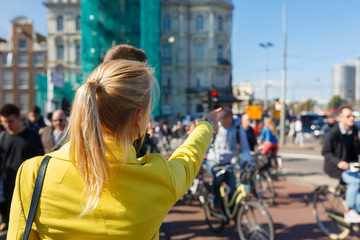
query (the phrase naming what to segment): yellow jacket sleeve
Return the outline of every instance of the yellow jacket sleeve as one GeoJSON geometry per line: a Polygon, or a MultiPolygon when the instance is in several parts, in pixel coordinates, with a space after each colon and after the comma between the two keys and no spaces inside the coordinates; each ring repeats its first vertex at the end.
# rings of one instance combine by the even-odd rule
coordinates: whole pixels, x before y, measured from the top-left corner
{"type": "Polygon", "coordinates": [[[190,186],[192,183],[201,166],[204,155],[210,143],[213,133],[213,126],[209,122],[205,121],[201,121],[185,141],[179,148],[175,150],[171,157],[169,158],[168,163],[174,182],[176,199],[180,199],[190,186]]]}

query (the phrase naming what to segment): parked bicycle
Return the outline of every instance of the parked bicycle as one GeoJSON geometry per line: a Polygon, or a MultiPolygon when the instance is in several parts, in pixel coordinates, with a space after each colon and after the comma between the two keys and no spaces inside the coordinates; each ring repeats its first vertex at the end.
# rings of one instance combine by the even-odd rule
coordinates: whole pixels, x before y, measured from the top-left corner
{"type": "MultiPolygon", "coordinates": [[[[229,220],[235,220],[238,235],[241,240],[256,240],[269,239],[273,240],[275,238],[274,225],[271,216],[265,207],[256,201],[246,200],[246,193],[244,184],[240,184],[230,200],[228,197],[225,185],[220,185],[221,200],[221,211],[219,212],[211,208],[212,200],[212,190],[211,192],[212,181],[202,181],[201,188],[199,199],[204,209],[206,223],[207,223],[211,231],[215,233],[219,233],[225,228],[223,227],[231,221],[229,220]]],[[[232,165],[222,166],[218,174],[224,174],[228,171],[233,171],[232,165]]]]}
{"type": "Polygon", "coordinates": [[[318,225],[322,231],[326,235],[331,239],[344,239],[352,232],[360,238],[360,223],[351,223],[345,222],[344,217],[344,213],[348,211],[348,208],[346,204],[345,197],[347,186],[345,183],[340,183],[336,188],[326,185],[321,186],[317,187],[314,194],[313,203],[313,213],[316,219],[318,225]]]}

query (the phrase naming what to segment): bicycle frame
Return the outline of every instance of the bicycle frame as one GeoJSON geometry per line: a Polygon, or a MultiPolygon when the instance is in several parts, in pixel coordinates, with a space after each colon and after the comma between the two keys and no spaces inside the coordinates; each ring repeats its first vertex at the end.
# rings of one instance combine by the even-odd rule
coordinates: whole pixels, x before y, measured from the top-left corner
{"type": "Polygon", "coordinates": [[[224,210],[226,217],[230,219],[234,219],[239,209],[240,204],[239,204],[244,197],[245,199],[246,193],[244,185],[245,184],[240,184],[242,185],[238,186],[231,199],[229,200],[231,201],[226,201],[226,197],[225,188],[222,186],[220,186],[220,192],[222,200],[223,206],[224,206],[224,210]],[[231,213],[230,209],[233,205],[234,207],[232,211],[231,213]]]}

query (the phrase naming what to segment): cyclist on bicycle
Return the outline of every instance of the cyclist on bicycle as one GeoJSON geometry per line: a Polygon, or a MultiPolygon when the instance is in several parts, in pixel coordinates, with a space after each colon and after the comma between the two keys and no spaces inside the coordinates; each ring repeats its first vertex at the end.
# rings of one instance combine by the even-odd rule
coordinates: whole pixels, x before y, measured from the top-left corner
{"type": "Polygon", "coordinates": [[[236,189],[235,177],[232,171],[228,171],[224,174],[217,176],[217,173],[221,170],[221,166],[231,164],[232,158],[237,157],[240,152],[242,156],[247,156],[242,158],[242,166],[246,161],[252,166],[253,159],[250,153],[250,149],[247,140],[245,131],[241,127],[237,129],[237,125],[234,121],[232,112],[230,108],[224,108],[223,111],[218,114],[218,119],[220,123],[218,131],[208,151],[206,165],[209,172],[214,176],[212,188],[214,209],[219,211],[221,208],[221,200],[219,188],[224,181],[230,188],[229,197],[230,199],[236,189]],[[239,133],[240,144],[238,144],[236,134],[239,133]]]}
{"type": "MultiPolygon", "coordinates": [[[[272,153],[275,157],[277,155],[278,147],[278,141],[276,136],[277,134],[276,127],[272,119],[268,117],[269,118],[265,118],[264,123],[265,123],[260,136],[258,140],[258,143],[264,142],[264,147],[263,145],[262,154],[267,155],[270,151],[272,148],[272,153]]],[[[269,158],[268,161],[267,167],[270,168],[271,166],[271,158],[269,158]]]]}
{"type": "Polygon", "coordinates": [[[360,151],[360,144],[357,127],[356,129],[351,106],[346,105],[338,108],[338,119],[339,123],[332,127],[328,134],[325,137],[322,151],[322,155],[325,157],[324,170],[329,176],[343,181],[349,185],[346,192],[346,203],[350,210],[345,215],[345,221],[348,222],[356,223],[360,222],[360,177],[358,172],[351,172],[350,170],[349,163],[354,162],[358,162],[358,155],[360,151]]]}

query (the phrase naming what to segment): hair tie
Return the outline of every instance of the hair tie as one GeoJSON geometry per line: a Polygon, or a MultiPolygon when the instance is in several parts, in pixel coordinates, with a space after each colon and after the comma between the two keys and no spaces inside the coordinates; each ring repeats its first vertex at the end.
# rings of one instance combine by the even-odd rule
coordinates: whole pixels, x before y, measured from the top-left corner
{"type": "Polygon", "coordinates": [[[88,81],[87,84],[91,91],[92,92],[96,93],[102,89],[103,87],[103,85],[94,81],[88,81]]]}

